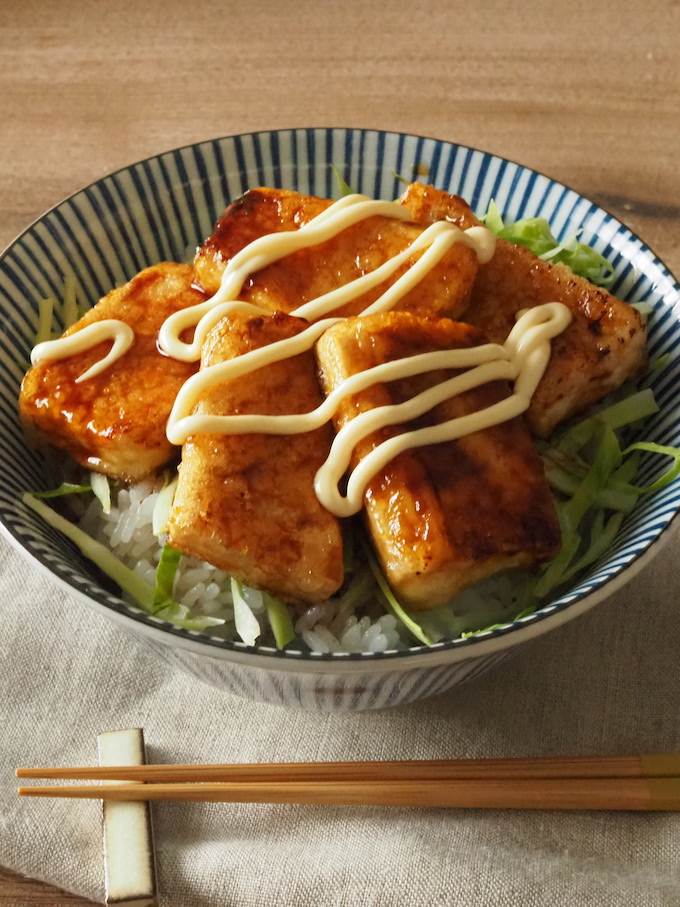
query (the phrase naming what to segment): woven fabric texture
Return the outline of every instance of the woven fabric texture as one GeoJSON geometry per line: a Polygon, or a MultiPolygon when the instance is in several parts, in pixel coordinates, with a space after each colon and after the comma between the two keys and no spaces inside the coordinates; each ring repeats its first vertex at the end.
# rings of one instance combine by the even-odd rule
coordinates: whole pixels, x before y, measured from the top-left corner
{"type": "MultiPolygon", "coordinates": [[[[211,688],[159,662],[142,643],[62,591],[0,541],[1,659],[0,864],[94,899],[104,900],[100,805],[94,801],[27,800],[16,797],[15,767],[31,765],[91,764],[96,761],[96,735],[103,730],[143,726],[151,762],[203,762],[436,758],[680,751],[678,628],[678,537],[654,563],[622,591],[586,615],[524,647],[486,675],[436,698],[393,710],[341,715],[310,713],[252,703],[211,688]]],[[[562,813],[157,803],[153,808],[161,907],[316,905],[320,907],[518,907],[581,907],[671,907],[680,903],[680,816],[670,813],[562,813]]]]}

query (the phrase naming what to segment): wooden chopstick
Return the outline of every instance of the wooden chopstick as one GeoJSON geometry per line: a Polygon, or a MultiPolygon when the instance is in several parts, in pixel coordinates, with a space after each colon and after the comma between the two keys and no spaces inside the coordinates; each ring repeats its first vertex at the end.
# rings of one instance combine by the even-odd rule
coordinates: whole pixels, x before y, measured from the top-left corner
{"type": "Polygon", "coordinates": [[[455,780],[593,778],[647,778],[680,776],[680,754],[652,754],[629,756],[589,756],[494,759],[385,761],[248,764],[158,765],[106,767],[20,768],[16,770],[16,777],[30,779],[107,780],[154,782],[300,782],[455,780]]]}
{"type": "Polygon", "coordinates": [[[378,806],[580,810],[680,810],[680,778],[620,778],[588,778],[433,780],[346,781],[224,782],[99,785],[19,788],[19,793],[26,796],[129,800],[157,800],[378,806]]]}

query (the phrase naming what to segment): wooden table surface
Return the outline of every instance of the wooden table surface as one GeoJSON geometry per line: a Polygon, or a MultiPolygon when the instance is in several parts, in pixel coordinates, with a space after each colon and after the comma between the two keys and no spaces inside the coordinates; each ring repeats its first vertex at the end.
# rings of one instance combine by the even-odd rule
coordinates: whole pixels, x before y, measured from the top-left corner
{"type": "MultiPolygon", "coordinates": [[[[676,273],[680,272],[680,202],[677,150],[680,139],[680,69],[678,62],[679,0],[622,0],[616,4],[493,0],[477,4],[412,0],[373,5],[357,0],[332,5],[321,0],[266,0],[258,3],[167,0],[59,0],[4,0],[0,5],[0,245],[4,245],[44,210],[77,189],[119,167],[182,144],[243,131],[296,126],[356,126],[420,133],[492,151],[547,173],[607,208],[640,235],[676,273]]],[[[0,906],[87,904],[91,903],[0,869],[0,906]]]]}

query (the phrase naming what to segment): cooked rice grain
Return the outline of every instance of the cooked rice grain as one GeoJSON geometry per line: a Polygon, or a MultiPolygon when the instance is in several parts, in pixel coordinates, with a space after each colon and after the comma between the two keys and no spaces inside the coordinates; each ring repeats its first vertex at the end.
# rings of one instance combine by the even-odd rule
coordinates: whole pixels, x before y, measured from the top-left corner
{"type": "MultiPolygon", "coordinates": [[[[152,477],[120,489],[112,498],[111,511],[106,515],[98,498],[93,498],[78,523],[84,531],[106,545],[147,584],[154,586],[156,570],[165,542],[165,535],[155,536],[152,527],[153,514],[163,482],[159,479],[152,477]]],[[[317,652],[377,652],[407,646],[399,633],[396,618],[385,612],[376,601],[361,602],[361,615],[354,614],[360,597],[356,587],[349,593],[305,609],[296,619],[295,627],[299,642],[317,652]]],[[[222,619],[225,623],[206,632],[227,639],[235,639],[234,615],[229,577],[225,572],[184,554],[180,560],[173,592],[175,601],[190,608],[192,617],[206,616],[222,619]]],[[[264,598],[261,592],[244,586],[242,595],[260,623],[264,633],[267,627],[264,598]]]]}

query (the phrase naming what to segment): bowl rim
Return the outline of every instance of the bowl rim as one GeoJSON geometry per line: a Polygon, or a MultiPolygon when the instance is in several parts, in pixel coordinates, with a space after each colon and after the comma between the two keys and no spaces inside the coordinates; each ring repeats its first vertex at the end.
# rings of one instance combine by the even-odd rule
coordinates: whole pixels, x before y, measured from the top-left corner
{"type": "Polygon", "coordinates": [[[53,211],[80,194],[86,192],[106,179],[111,179],[132,168],[166,155],[170,155],[199,146],[212,144],[221,141],[290,132],[306,132],[304,133],[339,131],[381,135],[386,137],[413,138],[456,147],[468,151],[484,155],[536,174],[565,189],[582,199],[591,203],[640,241],[642,248],[650,252],[666,273],[667,277],[680,294],[680,281],[665,262],[650,245],[600,202],[596,202],[567,183],[561,181],[539,169],[479,147],[423,134],[410,133],[397,130],[387,130],[353,126],[335,126],[292,126],[216,135],[196,142],[191,142],[171,147],[131,162],[106,173],[62,197],[34,218],[0,250],[0,260],[37,224],[53,211]]]}
{"type": "Polygon", "coordinates": [[[218,639],[214,645],[205,638],[178,631],[170,625],[162,626],[135,619],[133,614],[113,609],[84,593],[53,572],[34,554],[21,546],[4,523],[0,522],[0,532],[55,585],[129,632],[132,624],[148,642],[181,649],[190,654],[261,669],[274,669],[289,673],[355,675],[393,672],[402,673],[421,668],[455,664],[496,654],[535,639],[585,613],[621,589],[647,566],[680,530],[680,523],[674,516],[658,537],[624,569],[593,590],[555,610],[526,625],[514,622],[498,630],[464,639],[446,641],[432,646],[421,646],[383,652],[324,653],[289,651],[260,646],[232,645],[218,639]]]}
{"type": "MultiPolygon", "coordinates": [[[[382,652],[322,653],[297,650],[281,650],[266,646],[249,646],[239,641],[228,641],[175,627],[167,622],[149,622],[147,613],[120,600],[123,608],[118,610],[79,589],[48,567],[39,556],[24,545],[21,537],[0,517],[0,531],[20,554],[37,565],[46,576],[69,594],[130,630],[134,627],[147,639],[219,660],[270,668],[274,660],[277,668],[286,671],[311,670],[321,673],[373,673],[391,669],[405,671],[426,665],[451,664],[496,653],[537,637],[587,611],[624,586],[658,554],[678,527],[679,505],[662,530],[621,569],[609,576],[594,589],[587,590],[546,613],[542,613],[550,604],[519,621],[511,621],[497,628],[462,639],[444,640],[429,646],[422,644],[411,646],[407,649],[382,652]]],[[[195,148],[236,139],[284,133],[326,133],[336,131],[429,141],[479,154],[540,176],[551,184],[567,190],[605,214],[640,244],[640,251],[650,253],[655,264],[660,265],[673,290],[680,294],[680,285],[668,267],[649,245],[607,209],[564,183],[530,166],[480,148],[430,136],[398,131],[351,127],[330,126],[316,127],[295,126],[228,134],[183,144],[134,161],[102,176],[68,194],[37,216],[0,251],[0,263],[29,232],[53,211],[101,183],[147,162],[195,148]]]]}

